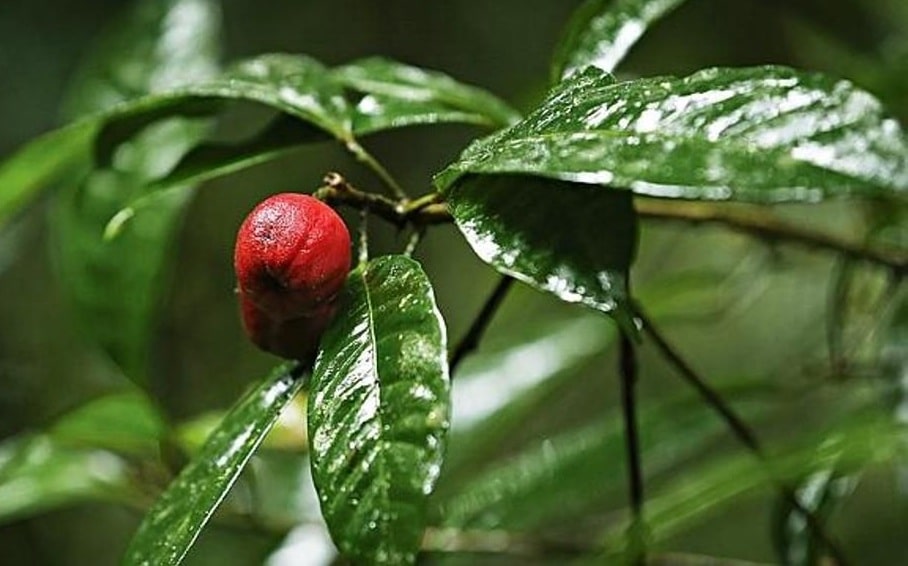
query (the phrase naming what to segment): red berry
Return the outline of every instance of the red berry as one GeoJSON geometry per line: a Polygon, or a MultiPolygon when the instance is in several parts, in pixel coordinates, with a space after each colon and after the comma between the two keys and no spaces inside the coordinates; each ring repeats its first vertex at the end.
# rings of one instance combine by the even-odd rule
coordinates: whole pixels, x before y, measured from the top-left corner
{"type": "Polygon", "coordinates": [[[247,334],[252,342],[263,350],[288,359],[309,360],[315,355],[322,334],[333,318],[336,308],[335,303],[327,303],[310,316],[304,316],[292,319],[278,320],[269,316],[246,297],[240,295],[242,321],[247,334]]]}
{"type": "Polygon", "coordinates": [[[343,221],[331,207],[308,195],[285,193],[270,197],[255,207],[242,224],[238,232],[234,257],[234,263],[242,306],[244,325],[252,341],[264,349],[285,357],[303,358],[314,352],[314,346],[333,314],[333,301],[345,282],[351,263],[350,235],[343,221]]]}

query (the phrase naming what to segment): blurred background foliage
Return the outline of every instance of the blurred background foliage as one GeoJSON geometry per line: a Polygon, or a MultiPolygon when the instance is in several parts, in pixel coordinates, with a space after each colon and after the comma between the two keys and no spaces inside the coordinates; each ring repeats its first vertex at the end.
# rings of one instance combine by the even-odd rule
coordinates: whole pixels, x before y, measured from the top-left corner
{"type": "MultiPolygon", "coordinates": [[[[893,291],[877,268],[846,264],[827,254],[773,246],[717,228],[644,224],[634,277],[639,296],[688,358],[742,410],[771,447],[818,436],[857,411],[904,419],[908,404],[905,287],[893,291]]],[[[477,355],[465,363],[455,382],[455,431],[438,496],[450,497],[439,519],[479,526],[543,529],[555,535],[601,533],[625,504],[621,436],[608,437],[617,417],[617,385],[611,323],[518,285],[495,319],[477,355]],[[534,479],[520,474],[520,462],[542,451],[565,465],[559,474],[534,479]],[[512,486],[527,508],[510,506],[496,470],[518,462],[512,486]],[[577,483],[574,497],[545,502],[548,482],[577,483]],[[495,414],[497,399],[519,400],[495,414]]],[[[306,53],[332,65],[375,53],[438,70],[486,88],[524,110],[538,101],[547,84],[551,52],[577,1],[523,0],[424,2],[224,0],[225,61],[266,52],[306,53]]],[[[247,344],[237,320],[231,259],[235,230],[245,213],[264,196],[278,191],[315,189],[326,171],[337,170],[366,187],[374,182],[360,166],[332,144],[306,146],[279,160],[207,183],[197,194],[171,253],[177,258],[155,333],[150,378],[156,400],[172,422],[191,422],[177,442],[197,443],[206,419],[226,407],[276,361],[247,344]]],[[[685,74],[706,66],[778,63],[845,76],[877,95],[904,124],[908,123],[908,5],[902,0],[692,0],[656,27],[634,50],[618,76],[685,74]]],[[[54,278],[48,252],[47,197],[0,231],[0,438],[10,438],[43,429],[68,412],[107,393],[132,393],[131,385],[87,339],[54,278]]],[[[113,23],[123,1],[6,0],[0,4],[0,156],[60,123],[66,87],[94,38],[113,23]]],[[[645,402],[645,464],[652,491],[686,477],[747,478],[733,463],[743,451],[649,347],[642,348],[640,393],[645,402]]],[[[116,564],[142,513],[134,507],[96,500],[5,521],[0,528],[0,553],[4,564],[116,564]]],[[[889,464],[870,467],[832,517],[831,528],[858,564],[908,564],[908,475],[889,464]]],[[[770,529],[778,505],[775,493],[764,486],[737,497],[733,506],[701,500],[708,513],[659,543],[670,550],[773,563],[770,529]]],[[[475,257],[452,225],[433,229],[417,253],[432,280],[453,341],[462,335],[498,277],[475,257]]],[[[367,139],[367,145],[401,181],[418,192],[428,190],[430,175],[453,159],[478,130],[463,125],[390,132],[367,139]]],[[[904,212],[869,203],[837,202],[779,207],[780,215],[853,239],[904,247],[908,241],[904,212]]],[[[275,446],[253,462],[256,480],[234,490],[239,509],[252,502],[273,519],[317,515],[313,501],[295,500],[298,510],[287,510],[281,485],[297,482],[306,469],[297,453],[275,446]]],[[[266,525],[225,520],[209,527],[187,561],[192,564],[248,564],[264,562],[282,538],[266,525]]],[[[247,132],[263,122],[262,110],[239,107],[219,126],[227,137],[247,132]]],[[[404,236],[374,221],[374,252],[400,250],[404,236]]],[[[67,465],[96,468],[100,493],[111,462],[71,460],[67,465]]],[[[150,416],[133,435],[148,440],[163,425],[150,416]]],[[[66,466],[39,480],[66,490],[66,466]]],[[[138,461],[158,448],[127,441],[138,461]]],[[[109,411],[135,414],[136,404],[126,403],[109,411]]],[[[164,482],[153,468],[143,482],[164,482]]],[[[75,433],[73,445],[87,440],[75,433]]]]}

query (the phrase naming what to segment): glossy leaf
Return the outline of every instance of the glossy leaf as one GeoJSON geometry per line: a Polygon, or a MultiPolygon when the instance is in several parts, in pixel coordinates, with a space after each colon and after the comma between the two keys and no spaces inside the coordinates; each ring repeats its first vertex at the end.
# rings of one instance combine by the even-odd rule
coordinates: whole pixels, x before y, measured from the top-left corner
{"type": "Polygon", "coordinates": [[[576,73],[556,87],[538,108],[519,124],[471,144],[458,160],[436,177],[436,184],[448,190],[465,174],[521,173],[599,185],[612,189],[629,189],[638,194],[671,198],[765,202],[794,201],[813,202],[829,196],[903,194],[908,186],[908,142],[899,124],[884,113],[877,99],[846,81],[780,67],[760,67],[735,69],[706,69],[685,78],[663,77],[619,83],[595,67],[576,73]]]}
{"type": "Polygon", "coordinates": [[[67,445],[48,435],[36,435],[9,439],[0,444],[0,524],[32,515],[61,506],[89,500],[120,501],[134,494],[127,465],[122,459],[107,451],[94,449],[81,449],[67,445]]]}
{"type": "Polygon", "coordinates": [[[556,50],[553,61],[553,78],[560,79],[591,65],[608,72],[614,71],[630,50],[652,25],[681,5],[686,0],[587,0],[575,13],[568,25],[564,35],[556,50]]]}
{"type": "Polygon", "coordinates": [[[138,456],[157,457],[159,448],[159,443],[166,430],[164,420],[146,395],[139,392],[113,394],[93,400],[60,418],[49,431],[54,439],[68,445],[81,447],[104,448],[113,451],[138,456]]]}
{"type": "Polygon", "coordinates": [[[425,501],[433,489],[441,467],[450,409],[445,326],[435,303],[431,285],[418,263],[403,256],[385,256],[361,265],[351,273],[342,295],[343,307],[322,341],[321,350],[315,364],[308,416],[312,469],[323,515],[340,550],[356,562],[400,564],[413,562],[425,524],[425,501]]]}
{"type": "Polygon", "coordinates": [[[164,118],[187,114],[191,116],[216,110],[218,102],[241,101],[258,103],[307,122],[341,140],[349,140],[352,136],[351,126],[352,116],[340,85],[333,80],[328,71],[321,63],[307,56],[283,54],[270,54],[241,61],[213,80],[196,82],[158,94],[136,99],[116,108],[107,116],[104,129],[99,135],[98,159],[103,163],[109,161],[118,145],[149,125],[164,118]]]}
{"type": "Polygon", "coordinates": [[[633,333],[634,326],[627,298],[627,274],[636,250],[637,226],[631,195],[625,192],[605,191],[595,186],[538,177],[510,175],[470,175],[448,191],[447,198],[451,212],[458,227],[478,256],[501,272],[550,293],[567,302],[578,303],[612,315],[633,333]]]}
{"type": "MultiPolygon", "coordinates": [[[[93,171],[82,184],[71,184],[58,195],[52,226],[58,274],[87,332],[105,350],[129,377],[142,384],[146,377],[147,354],[156,311],[172,255],[171,243],[191,194],[187,189],[155,198],[135,216],[116,242],[105,241],[102,234],[109,219],[145,188],[146,181],[163,173],[204,135],[204,124],[183,120],[174,120],[155,124],[119,148],[116,161],[109,169],[93,171]]],[[[214,0],[141,0],[109,36],[102,37],[73,86],[69,111],[79,114],[104,111],[128,99],[162,89],[172,88],[213,75],[216,69],[220,27],[219,10],[214,0]]]]}
{"type": "Polygon", "coordinates": [[[451,122],[458,123],[469,123],[493,127],[502,127],[515,123],[519,118],[519,114],[498,98],[484,90],[461,83],[442,73],[408,65],[384,58],[374,57],[353,62],[335,69],[332,74],[346,86],[364,94],[355,107],[354,129],[359,135],[387,129],[415,125],[451,122]]]}
{"type": "Polygon", "coordinates": [[[165,566],[178,564],[190,549],[200,532],[233,485],[246,463],[278,418],[281,412],[303,385],[302,368],[289,364],[278,368],[237,403],[207,440],[205,444],[162,495],[144,518],[125,555],[124,564],[165,566]]]}

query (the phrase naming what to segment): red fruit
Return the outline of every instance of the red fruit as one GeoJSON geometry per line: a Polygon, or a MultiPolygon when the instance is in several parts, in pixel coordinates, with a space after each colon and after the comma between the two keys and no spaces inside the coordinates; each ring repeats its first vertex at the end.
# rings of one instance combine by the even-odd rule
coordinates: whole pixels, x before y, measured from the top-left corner
{"type": "Polygon", "coordinates": [[[242,306],[244,325],[252,341],[264,349],[285,357],[302,358],[314,352],[314,346],[333,314],[333,301],[345,282],[351,264],[350,235],[343,221],[331,207],[308,195],[284,193],[270,197],[255,207],[242,224],[237,235],[234,263],[242,306]]]}
{"type": "Polygon", "coordinates": [[[335,303],[327,303],[310,316],[304,316],[294,319],[278,320],[270,317],[247,298],[240,294],[242,320],[245,330],[251,341],[263,350],[288,359],[311,360],[316,353],[321,336],[335,314],[336,307],[335,303]]]}

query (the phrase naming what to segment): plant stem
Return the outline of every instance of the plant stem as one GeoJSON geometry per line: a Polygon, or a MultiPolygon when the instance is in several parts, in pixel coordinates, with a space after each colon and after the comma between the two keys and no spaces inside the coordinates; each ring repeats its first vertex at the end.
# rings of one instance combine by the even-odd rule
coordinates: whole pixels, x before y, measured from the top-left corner
{"type": "Polygon", "coordinates": [[[640,452],[636,410],[637,359],[635,346],[632,339],[622,329],[620,333],[619,352],[619,371],[621,387],[621,402],[624,425],[630,508],[633,516],[628,531],[628,563],[637,566],[645,565],[646,559],[643,513],[644,495],[644,482],[640,452]]]}
{"type": "MultiPolygon", "coordinates": [[[[680,374],[698,393],[706,402],[709,407],[716,411],[738,439],[762,462],[766,463],[766,455],[756,435],[725,401],[717,391],[710,386],[705,381],[670,344],[638,304],[635,309],[637,315],[643,323],[644,332],[651,338],[663,356],[677,369],[680,374]]],[[[778,489],[789,504],[801,514],[811,531],[826,548],[830,556],[838,566],[844,566],[848,564],[840,547],[825,530],[820,520],[808,509],[803,505],[792,488],[778,480],[778,489]]]]}
{"type": "MultiPolygon", "coordinates": [[[[779,219],[772,214],[760,209],[752,209],[745,212],[711,204],[650,199],[637,199],[635,206],[641,219],[698,224],[716,224],[761,240],[770,243],[780,242],[833,253],[852,260],[874,264],[888,270],[897,278],[904,277],[908,272],[908,252],[896,249],[875,249],[822,232],[805,228],[779,219]]],[[[319,194],[327,201],[357,208],[368,208],[384,219],[396,225],[412,222],[424,225],[448,223],[453,221],[449,210],[439,194],[433,193],[412,201],[401,199],[397,201],[377,194],[360,191],[346,183],[347,190],[339,190],[331,186],[320,189],[319,194]]]]}
{"type": "Polygon", "coordinates": [[[814,249],[832,252],[849,259],[876,264],[892,271],[895,276],[901,277],[908,273],[908,255],[904,251],[892,250],[877,250],[830,235],[786,222],[767,212],[755,208],[746,212],[729,209],[710,204],[691,202],[668,202],[652,199],[639,199],[634,203],[641,218],[668,221],[676,221],[697,224],[717,224],[738,232],[769,242],[786,242],[814,249]]]}
{"type": "Polygon", "coordinates": [[[356,139],[351,139],[346,142],[345,146],[355,157],[359,161],[371,169],[390,191],[393,196],[400,200],[407,200],[407,194],[396,180],[379,161],[372,156],[356,139]]]}
{"type": "Polygon", "coordinates": [[[402,254],[407,257],[412,257],[415,251],[425,234],[425,227],[421,226],[416,226],[410,236],[406,246],[402,254]]]}
{"type": "Polygon", "coordinates": [[[466,355],[476,349],[486,329],[512,286],[514,279],[506,275],[502,275],[498,283],[464,336],[454,349],[451,355],[449,364],[452,375],[466,355]]]}
{"type": "Polygon", "coordinates": [[[368,219],[369,217],[367,208],[360,211],[360,221],[358,233],[359,237],[358,246],[358,263],[361,265],[367,263],[369,258],[368,243],[368,219]]]}

